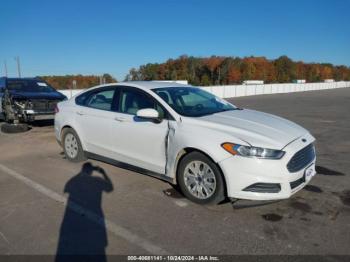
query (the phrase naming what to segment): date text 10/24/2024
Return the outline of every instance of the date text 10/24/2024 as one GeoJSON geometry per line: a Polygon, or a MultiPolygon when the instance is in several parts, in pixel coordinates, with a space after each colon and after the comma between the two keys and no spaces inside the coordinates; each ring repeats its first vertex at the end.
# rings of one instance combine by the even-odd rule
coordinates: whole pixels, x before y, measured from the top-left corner
{"type": "Polygon", "coordinates": [[[215,256],[200,255],[198,256],[183,256],[169,255],[163,256],[165,255],[157,255],[153,256],[128,256],[127,259],[129,261],[218,261],[220,260],[219,257],[215,256]]]}

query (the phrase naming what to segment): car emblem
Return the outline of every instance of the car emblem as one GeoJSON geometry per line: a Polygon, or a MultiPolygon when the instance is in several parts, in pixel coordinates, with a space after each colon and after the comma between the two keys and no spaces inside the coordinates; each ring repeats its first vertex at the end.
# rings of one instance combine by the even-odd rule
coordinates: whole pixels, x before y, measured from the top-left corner
{"type": "Polygon", "coordinates": [[[302,142],[306,142],[308,141],[304,138],[303,137],[302,142]]]}

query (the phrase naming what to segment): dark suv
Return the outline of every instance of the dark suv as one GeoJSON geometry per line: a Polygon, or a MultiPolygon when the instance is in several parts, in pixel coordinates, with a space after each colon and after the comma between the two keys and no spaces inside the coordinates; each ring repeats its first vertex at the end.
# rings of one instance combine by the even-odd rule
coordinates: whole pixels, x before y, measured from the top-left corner
{"type": "Polygon", "coordinates": [[[12,78],[2,77],[0,80],[0,115],[6,122],[13,123],[17,123],[21,122],[24,123],[31,122],[35,120],[46,119],[53,119],[55,111],[56,104],[61,101],[68,99],[64,95],[58,92],[47,83],[39,78],[12,78]]]}

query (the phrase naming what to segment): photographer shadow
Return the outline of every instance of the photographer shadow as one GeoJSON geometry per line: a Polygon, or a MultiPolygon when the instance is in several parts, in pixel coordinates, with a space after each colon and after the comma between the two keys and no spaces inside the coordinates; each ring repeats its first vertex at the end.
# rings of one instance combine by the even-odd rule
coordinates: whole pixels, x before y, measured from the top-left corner
{"type": "Polygon", "coordinates": [[[89,161],[82,166],[81,172],[69,180],[65,185],[64,192],[69,194],[64,217],[61,225],[56,256],[56,261],[73,261],[76,255],[83,256],[98,256],[98,261],[106,261],[105,252],[108,242],[104,216],[102,208],[102,196],[103,192],[113,192],[113,184],[103,169],[97,166],[93,166],[89,161]],[[100,176],[94,176],[95,172],[100,176]]]}

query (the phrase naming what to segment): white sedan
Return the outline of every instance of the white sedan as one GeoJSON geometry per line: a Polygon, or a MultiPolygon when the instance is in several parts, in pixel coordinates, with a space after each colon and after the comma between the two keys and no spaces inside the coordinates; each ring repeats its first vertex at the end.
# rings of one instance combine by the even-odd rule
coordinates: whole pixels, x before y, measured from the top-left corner
{"type": "Polygon", "coordinates": [[[313,143],[315,139],[307,130],[292,122],[273,115],[252,110],[239,108],[199,88],[187,85],[152,81],[141,81],[110,84],[91,88],[68,100],[58,104],[55,117],[55,131],[58,142],[62,145],[67,159],[76,162],[90,158],[99,160],[142,173],[160,178],[173,184],[178,184],[185,196],[196,203],[205,204],[219,203],[226,197],[238,199],[261,200],[269,200],[286,199],[304,187],[316,173],[315,168],[316,155],[313,143]]]}

